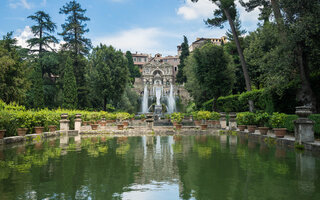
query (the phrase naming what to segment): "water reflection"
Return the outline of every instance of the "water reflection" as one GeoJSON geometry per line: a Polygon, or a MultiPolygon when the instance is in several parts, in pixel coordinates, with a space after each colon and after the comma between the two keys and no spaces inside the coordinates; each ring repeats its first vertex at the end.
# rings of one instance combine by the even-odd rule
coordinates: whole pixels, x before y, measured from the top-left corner
{"type": "Polygon", "coordinates": [[[0,189],[1,199],[180,199],[320,199],[320,193],[320,178],[318,177],[320,160],[307,152],[297,153],[280,146],[270,145],[251,138],[223,134],[211,136],[200,135],[194,136],[182,136],[178,135],[165,137],[155,136],[131,137],[66,137],[41,143],[40,148],[37,143],[30,145],[21,145],[14,148],[0,149],[0,189]]]}

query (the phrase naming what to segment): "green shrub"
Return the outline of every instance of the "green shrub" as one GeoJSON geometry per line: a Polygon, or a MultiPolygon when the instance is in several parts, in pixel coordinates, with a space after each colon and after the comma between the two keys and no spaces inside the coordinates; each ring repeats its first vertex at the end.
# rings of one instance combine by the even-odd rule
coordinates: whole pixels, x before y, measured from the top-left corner
{"type": "Polygon", "coordinates": [[[239,94],[235,95],[231,95],[222,97],[219,97],[217,100],[217,110],[225,112],[242,112],[248,110],[248,103],[244,104],[241,104],[243,103],[239,101],[239,94]]]}
{"type": "Polygon", "coordinates": [[[264,113],[257,113],[256,115],[256,119],[257,125],[267,127],[271,126],[269,125],[270,115],[266,112],[262,112],[264,113]]]}
{"type": "Polygon", "coordinates": [[[251,112],[241,112],[243,113],[238,113],[236,119],[238,124],[241,125],[257,125],[256,114],[251,112]]]}
{"type": "Polygon", "coordinates": [[[275,114],[274,112],[270,118],[270,123],[272,126],[272,128],[286,128],[285,125],[286,125],[285,123],[288,117],[289,116],[283,113],[281,113],[275,112],[275,114]]]}
{"type": "Polygon", "coordinates": [[[174,112],[176,113],[172,113],[170,116],[172,122],[175,122],[179,124],[181,123],[184,117],[183,113],[182,113],[174,112]]]}
{"type": "Polygon", "coordinates": [[[287,115],[287,116],[284,123],[284,128],[288,128],[286,129],[290,132],[294,132],[294,121],[299,118],[298,117],[297,115],[287,115]]]}
{"type": "Polygon", "coordinates": [[[211,112],[207,111],[199,111],[197,114],[198,121],[199,120],[206,120],[210,119],[211,115],[211,112]]]}
{"type": "Polygon", "coordinates": [[[211,114],[210,119],[213,120],[219,120],[221,116],[220,117],[220,113],[216,112],[211,112],[211,114]]]}

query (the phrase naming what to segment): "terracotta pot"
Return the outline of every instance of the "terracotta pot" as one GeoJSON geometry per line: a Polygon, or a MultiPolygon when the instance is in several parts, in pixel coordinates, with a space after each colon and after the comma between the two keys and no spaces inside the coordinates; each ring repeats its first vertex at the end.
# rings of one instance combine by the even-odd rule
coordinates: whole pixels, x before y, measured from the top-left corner
{"type": "Polygon", "coordinates": [[[55,132],[56,130],[56,126],[54,125],[49,125],[48,128],[49,128],[49,132],[55,132]]]}
{"type": "Polygon", "coordinates": [[[119,130],[123,130],[124,126],[123,124],[119,124],[117,125],[118,129],[119,130]]]}
{"type": "Polygon", "coordinates": [[[82,124],[83,126],[87,126],[87,121],[84,121],[82,124]]]}
{"type": "Polygon", "coordinates": [[[172,122],[175,127],[178,123],[176,122],[172,122]]]}
{"type": "Polygon", "coordinates": [[[201,130],[206,130],[208,125],[206,124],[201,124],[200,127],[201,125],[201,130]]]}
{"type": "Polygon", "coordinates": [[[254,133],[257,127],[254,125],[249,125],[247,126],[249,133],[254,133]]]}
{"type": "Polygon", "coordinates": [[[218,120],[212,120],[212,125],[220,125],[220,121],[218,120]]]}
{"type": "Polygon", "coordinates": [[[91,124],[91,129],[93,130],[97,130],[99,125],[100,124],[91,124]]]}
{"type": "Polygon", "coordinates": [[[43,133],[44,129],[44,127],[34,127],[35,131],[36,134],[40,134],[43,133]]]}
{"type": "Polygon", "coordinates": [[[283,138],[285,135],[287,131],[287,129],[285,128],[274,128],[273,130],[276,136],[276,137],[281,138],[283,138]]]}
{"type": "Polygon", "coordinates": [[[142,118],[141,121],[144,122],[145,120],[145,118],[142,118]]]}
{"type": "Polygon", "coordinates": [[[17,132],[18,136],[25,136],[28,130],[28,128],[17,128],[17,132]]]}
{"type": "Polygon", "coordinates": [[[267,133],[269,129],[268,127],[258,127],[259,131],[261,135],[267,135],[267,133]]]}
{"type": "Polygon", "coordinates": [[[130,124],[129,123],[128,121],[124,121],[123,123],[124,127],[126,127],[130,124]]]}
{"type": "Polygon", "coordinates": [[[194,123],[196,126],[200,126],[201,122],[200,120],[195,120],[194,123]]]}
{"type": "Polygon", "coordinates": [[[4,139],[3,138],[5,134],[6,130],[4,129],[5,130],[0,130],[0,139],[4,139]]]}
{"type": "Polygon", "coordinates": [[[181,130],[182,126],[181,124],[175,124],[176,131],[177,130],[181,130]]]}
{"type": "Polygon", "coordinates": [[[238,127],[240,131],[244,131],[246,127],[246,125],[238,125],[238,127]]]}
{"type": "Polygon", "coordinates": [[[110,121],[112,121],[112,123],[116,122],[116,120],[115,119],[110,121]]]}
{"type": "Polygon", "coordinates": [[[106,121],[103,121],[101,122],[100,123],[101,126],[106,126],[107,121],[106,123],[106,121]]]}

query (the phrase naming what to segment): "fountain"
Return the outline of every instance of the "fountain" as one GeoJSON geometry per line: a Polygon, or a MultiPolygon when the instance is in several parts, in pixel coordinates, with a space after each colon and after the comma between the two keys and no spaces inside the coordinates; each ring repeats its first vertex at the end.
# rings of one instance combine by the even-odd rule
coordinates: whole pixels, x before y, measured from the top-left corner
{"type": "Polygon", "coordinates": [[[148,99],[149,95],[148,94],[148,90],[147,85],[145,85],[144,90],[144,92],[142,102],[142,113],[148,113],[148,99]]]}
{"type": "Polygon", "coordinates": [[[176,111],[176,104],[173,91],[173,86],[174,85],[170,84],[170,91],[168,99],[168,113],[172,113],[176,111]]]}

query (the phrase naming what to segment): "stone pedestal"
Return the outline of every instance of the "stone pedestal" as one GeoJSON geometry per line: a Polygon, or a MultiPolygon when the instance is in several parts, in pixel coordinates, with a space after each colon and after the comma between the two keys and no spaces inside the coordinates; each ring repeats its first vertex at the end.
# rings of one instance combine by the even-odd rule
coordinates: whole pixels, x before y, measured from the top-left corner
{"type": "Polygon", "coordinates": [[[229,120],[229,130],[236,130],[237,129],[236,114],[237,113],[230,113],[229,116],[230,117],[229,120]]]}
{"type": "Polygon", "coordinates": [[[304,142],[314,142],[314,128],[313,130],[314,123],[312,120],[308,119],[308,116],[312,113],[311,111],[311,107],[307,106],[302,106],[300,107],[296,107],[296,113],[299,117],[298,119],[294,121],[295,129],[295,140],[300,144],[304,142]]]}
{"type": "Polygon", "coordinates": [[[146,115],[146,120],[148,129],[152,130],[153,128],[154,123],[153,114],[151,113],[146,115]]]}
{"type": "Polygon", "coordinates": [[[61,114],[60,127],[60,131],[69,131],[69,124],[70,120],[67,119],[68,115],[69,114],[61,114]]]}
{"type": "Polygon", "coordinates": [[[81,118],[81,114],[76,114],[74,129],[75,130],[79,132],[80,132],[81,128],[82,119],[81,118]]]}
{"type": "Polygon", "coordinates": [[[227,125],[226,117],[226,113],[220,113],[220,117],[221,115],[220,120],[221,129],[226,129],[227,125]]]}

